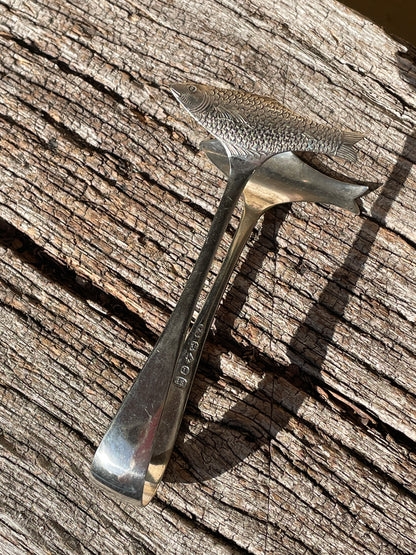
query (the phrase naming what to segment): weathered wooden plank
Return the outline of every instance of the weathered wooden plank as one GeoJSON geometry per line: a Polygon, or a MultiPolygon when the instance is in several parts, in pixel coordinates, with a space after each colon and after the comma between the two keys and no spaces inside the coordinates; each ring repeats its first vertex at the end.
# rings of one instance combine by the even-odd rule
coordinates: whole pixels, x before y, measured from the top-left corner
{"type": "MultiPolygon", "coordinates": [[[[0,6],[1,80],[0,216],[3,220],[0,268],[0,357],[2,368],[1,435],[1,546],[4,553],[189,553],[304,553],[413,553],[415,549],[415,281],[415,52],[360,16],[330,1],[308,4],[293,2],[142,2],[138,7],[127,1],[76,2],[3,0],[0,6]],[[317,157],[313,163],[359,180],[385,184],[364,200],[364,215],[359,218],[337,209],[307,205],[280,208],[267,215],[254,236],[227,294],[197,378],[173,460],[155,502],[142,512],[113,501],[89,482],[88,469],[95,447],[150,351],[176,301],[203,240],[225,182],[196,148],[203,134],[176,105],[165,85],[188,77],[224,86],[237,86],[277,97],[302,114],[365,132],[358,165],[317,157]]],[[[236,224],[236,217],[214,267],[214,274],[236,224]]]]}

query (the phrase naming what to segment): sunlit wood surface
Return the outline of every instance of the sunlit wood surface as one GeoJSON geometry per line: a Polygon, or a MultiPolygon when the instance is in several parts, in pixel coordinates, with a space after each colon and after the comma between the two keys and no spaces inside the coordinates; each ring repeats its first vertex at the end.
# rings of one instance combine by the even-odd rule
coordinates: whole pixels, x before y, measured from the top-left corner
{"type": "MultiPolygon", "coordinates": [[[[416,73],[415,52],[357,14],[333,1],[95,0],[1,0],[0,5],[0,359],[1,375],[0,498],[0,551],[4,554],[187,554],[414,553],[416,549],[416,374],[415,353],[416,73]],[[317,167],[355,181],[382,185],[364,199],[362,217],[335,208],[308,204],[284,206],[269,213],[256,229],[225,297],[203,357],[170,466],[155,500],[143,511],[113,500],[89,481],[89,467],[97,445],[169,317],[202,244],[224,187],[224,179],[197,148],[205,134],[175,102],[166,85],[189,79],[271,95],[303,115],[365,133],[357,164],[321,156],[312,160],[317,167]]],[[[212,270],[214,276],[239,220],[236,212],[212,270]]]]}

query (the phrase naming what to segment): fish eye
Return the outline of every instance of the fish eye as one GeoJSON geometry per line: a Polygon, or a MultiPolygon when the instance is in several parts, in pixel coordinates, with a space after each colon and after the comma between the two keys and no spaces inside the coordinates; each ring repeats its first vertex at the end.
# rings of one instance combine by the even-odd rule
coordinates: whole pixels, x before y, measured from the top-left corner
{"type": "Polygon", "coordinates": [[[197,87],[194,85],[189,85],[188,89],[190,93],[195,93],[197,91],[197,87]]]}

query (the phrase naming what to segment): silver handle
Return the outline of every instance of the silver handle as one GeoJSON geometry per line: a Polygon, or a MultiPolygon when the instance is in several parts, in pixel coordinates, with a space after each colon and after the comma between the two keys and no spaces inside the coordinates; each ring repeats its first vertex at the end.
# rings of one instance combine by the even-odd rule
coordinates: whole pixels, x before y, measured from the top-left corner
{"type": "Polygon", "coordinates": [[[263,212],[246,205],[240,223],[218,275],[206,300],[183,346],[171,381],[163,411],[155,437],[152,455],[146,479],[146,490],[149,501],[153,497],[167,467],[181,423],[191,387],[198,367],[203,348],[211,326],[214,316],[238,259],[256,223],[263,212]]]}
{"type": "Polygon", "coordinates": [[[123,402],[101,442],[95,454],[91,469],[91,475],[101,485],[130,502],[135,501],[140,505],[145,505],[149,500],[146,486],[148,467],[153,454],[154,439],[161,417],[174,370],[185,339],[194,310],[219,243],[223,236],[241,192],[255,167],[252,162],[231,158],[230,163],[230,175],[227,185],[203,247],[177,304],[164,330],[142,370],[123,402]]]}

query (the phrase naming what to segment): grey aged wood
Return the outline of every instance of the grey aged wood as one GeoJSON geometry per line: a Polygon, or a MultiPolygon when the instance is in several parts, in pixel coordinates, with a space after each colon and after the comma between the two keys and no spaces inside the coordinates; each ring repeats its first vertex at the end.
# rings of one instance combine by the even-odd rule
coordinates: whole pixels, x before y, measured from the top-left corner
{"type": "MultiPolygon", "coordinates": [[[[4,0],[0,1],[0,218],[0,359],[1,363],[0,542],[2,554],[91,553],[414,553],[416,546],[415,258],[416,50],[335,2],[214,1],[4,0]],[[225,299],[196,380],[174,456],[156,500],[142,512],[114,501],[91,484],[87,472],[96,446],[169,316],[202,243],[225,182],[196,147],[204,135],[183,113],[165,88],[170,81],[191,79],[273,95],[307,116],[366,133],[357,165],[321,157],[314,160],[318,167],[365,182],[378,182],[385,185],[365,198],[362,218],[325,206],[299,205],[273,211],[257,229],[225,299]]],[[[235,215],[227,237],[228,244],[237,223],[235,215]]],[[[222,245],[214,272],[227,245],[222,245]]]]}

